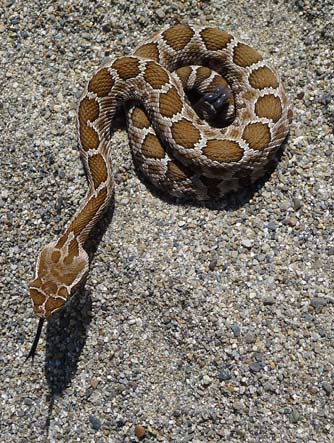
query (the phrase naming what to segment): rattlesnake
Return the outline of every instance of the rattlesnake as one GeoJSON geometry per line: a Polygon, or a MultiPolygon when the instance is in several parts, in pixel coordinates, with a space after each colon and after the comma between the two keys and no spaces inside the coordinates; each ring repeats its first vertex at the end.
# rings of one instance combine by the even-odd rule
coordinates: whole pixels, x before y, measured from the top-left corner
{"type": "Polygon", "coordinates": [[[255,181],[265,172],[279,146],[287,135],[292,114],[283,86],[278,76],[254,49],[219,29],[178,24],[164,29],[139,45],[132,55],[116,58],[99,68],[89,81],[80,100],[78,111],[78,130],[81,152],[89,183],[87,194],[63,235],[43,248],[38,256],[34,281],[29,285],[35,314],[41,318],[37,334],[29,356],[34,356],[43,321],[64,306],[72,293],[84,281],[90,264],[84,246],[89,233],[112,197],[111,142],[111,131],[119,126],[120,117],[126,115],[128,132],[134,158],[138,167],[154,185],[175,196],[183,196],[202,200],[219,196],[255,181]],[[223,107],[230,124],[223,128],[209,126],[208,122],[199,118],[200,109],[206,120],[210,120],[210,108],[215,119],[223,107]],[[197,114],[189,103],[183,89],[204,91],[204,98],[197,114]]]}

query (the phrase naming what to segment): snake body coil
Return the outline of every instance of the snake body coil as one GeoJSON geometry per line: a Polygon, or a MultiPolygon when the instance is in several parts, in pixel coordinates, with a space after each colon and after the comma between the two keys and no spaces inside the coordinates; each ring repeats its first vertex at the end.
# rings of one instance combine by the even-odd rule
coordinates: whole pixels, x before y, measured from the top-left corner
{"type": "Polygon", "coordinates": [[[63,306],[78,285],[84,280],[89,268],[88,256],[83,247],[88,235],[112,197],[111,138],[118,117],[126,112],[129,137],[134,159],[141,170],[154,185],[173,195],[203,200],[212,197],[217,197],[257,180],[265,171],[288,132],[292,113],[282,84],[276,72],[268,66],[257,51],[236,39],[228,33],[214,28],[181,24],[164,29],[139,45],[132,55],[111,60],[94,74],[85,88],[78,107],[78,131],[81,151],[89,182],[88,193],[62,236],[43,248],[38,257],[35,276],[29,287],[35,313],[43,319],[49,317],[63,306]],[[200,119],[186,98],[185,90],[205,91],[207,112],[205,116],[222,108],[231,124],[224,128],[210,127],[207,121],[200,119]]]}

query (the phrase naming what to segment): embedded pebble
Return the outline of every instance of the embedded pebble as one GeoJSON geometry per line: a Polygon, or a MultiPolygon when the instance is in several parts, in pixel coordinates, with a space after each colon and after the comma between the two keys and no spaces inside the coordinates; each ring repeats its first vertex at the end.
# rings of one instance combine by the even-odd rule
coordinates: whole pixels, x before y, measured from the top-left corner
{"type": "Polygon", "coordinates": [[[245,337],[245,339],[244,339],[246,343],[251,344],[255,343],[256,341],[256,335],[253,333],[248,333],[245,337]]]}
{"type": "Polygon", "coordinates": [[[236,400],[236,401],[233,402],[233,408],[234,410],[239,412],[242,411],[243,407],[244,407],[241,401],[236,400]]]}
{"type": "Polygon", "coordinates": [[[47,434],[53,442],[87,441],[133,443],[139,439],[170,443],[302,441],[328,443],[334,442],[334,411],[332,404],[334,375],[333,338],[333,279],[334,259],[333,226],[333,56],[332,52],[334,4],[332,0],[275,2],[261,8],[258,1],[169,1],[151,0],[131,2],[54,1],[46,2],[5,0],[0,19],[2,82],[1,92],[0,209],[1,234],[0,273],[2,350],[1,441],[43,443],[47,434]],[[33,366],[24,362],[38,326],[27,291],[40,247],[62,234],[87,189],[77,141],[76,112],[79,98],[92,72],[115,56],[129,54],[146,35],[151,35],[167,23],[181,22],[218,26],[238,36],[259,51],[281,75],[294,111],[291,132],[271,172],[256,184],[220,202],[185,204],[161,198],[135,173],[126,132],[117,131],[110,146],[115,180],[115,199],[89,243],[92,259],[85,287],[59,315],[45,324],[33,366]],[[137,425],[144,434],[136,434],[137,425]]]}
{"type": "Polygon", "coordinates": [[[301,419],[302,418],[300,412],[299,414],[296,410],[292,410],[292,411],[289,417],[291,423],[295,424],[299,422],[301,419]]]}
{"type": "Polygon", "coordinates": [[[333,387],[329,382],[325,381],[322,382],[322,387],[326,392],[327,394],[331,394],[333,391],[333,387]]]}
{"type": "Polygon", "coordinates": [[[99,380],[95,378],[92,378],[90,382],[91,385],[93,389],[96,389],[99,383],[99,380]]]}
{"type": "Polygon", "coordinates": [[[262,362],[254,362],[250,364],[249,367],[251,371],[252,372],[256,373],[262,370],[264,366],[262,362]]]}
{"type": "Polygon", "coordinates": [[[139,438],[143,438],[145,436],[146,432],[145,428],[141,425],[136,425],[134,430],[135,436],[139,438]]]}
{"type": "Polygon", "coordinates": [[[267,296],[269,297],[264,297],[263,300],[263,304],[266,306],[270,306],[275,304],[275,300],[273,296],[267,296]]]}
{"type": "Polygon", "coordinates": [[[320,308],[324,306],[328,303],[328,300],[326,298],[322,297],[314,297],[311,301],[310,303],[312,307],[316,308],[320,308]]]}
{"type": "Polygon", "coordinates": [[[303,203],[301,199],[297,197],[293,199],[293,207],[295,211],[297,211],[302,207],[303,203]]]}
{"type": "Polygon", "coordinates": [[[247,248],[251,248],[253,243],[254,242],[248,239],[243,239],[241,242],[242,245],[247,248]]]}
{"type": "Polygon", "coordinates": [[[233,324],[231,327],[232,330],[235,337],[236,337],[240,336],[241,332],[240,326],[236,324],[233,324]]]}
{"type": "Polygon", "coordinates": [[[218,379],[221,381],[226,381],[231,379],[232,377],[230,371],[226,370],[222,370],[219,372],[218,379]]]}
{"type": "Polygon", "coordinates": [[[208,375],[204,375],[202,382],[203,386],[207,387],[208,386],[211,384],[211,379],[208,375]]]}
{"type": "Polygon", "coordinates": [[[101,428],[101,421],[97,418],[94,416],[90,415],[89,418],[89,420],[93,429],[97,431],[101,428]]]}

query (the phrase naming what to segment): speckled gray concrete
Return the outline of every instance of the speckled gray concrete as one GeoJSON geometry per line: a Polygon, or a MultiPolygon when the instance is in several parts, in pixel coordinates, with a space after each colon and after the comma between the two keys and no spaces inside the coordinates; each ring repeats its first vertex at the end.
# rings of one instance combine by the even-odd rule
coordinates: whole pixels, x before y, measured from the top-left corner
{"type": "Polygon", "coordinates": [[[195,1],[159,2],[155,0],[120,2],[4,0],[0,21],[1,96],[0,101],[1,153],[1,186],[0,197],[1,225],[1,442],[136,442],[134,427],[139,424],[146,429],[145,441],[206,443],[233,442],[289,442],[328,443],[334,441],[333,269],[334,265],[333,221],[333,54],[332,1],[195,1]],[[223,203],[204,206],[176,205],[151,193],[135,174],[125,132],[115,136],[114,162],[116,185],[114,214],[111,209],[89,246],[95,253],[85,291],[57,318],[45,328],[34,365],[23,364],[37,325],[27,291],[38,249],[62,231],[87,188],[76,144],[75,111],[83,85],[106,55],[128,53],[142,38],[169,23],[180,21],[214,25],[226,29],[260,50],[281,73],[294,107],[294,118],[289,140],[278,165],[270,177],[250,193],[231,197],[223,203]]]}

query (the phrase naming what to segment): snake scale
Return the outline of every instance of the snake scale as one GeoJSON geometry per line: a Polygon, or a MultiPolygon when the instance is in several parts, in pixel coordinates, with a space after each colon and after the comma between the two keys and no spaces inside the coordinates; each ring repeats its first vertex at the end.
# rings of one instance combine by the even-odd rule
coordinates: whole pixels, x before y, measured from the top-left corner
{"type": "Polygon", "coordinates": [[[203,200],[220,196],[254,182],[266,172],[276,152],[288,133],[292,112],[280,78],[256,50],[224,31],[214,28],[178,24],[164,29],[142,42],[131,55],[113,59],[98,69],[86,85],[78,106],[77,123],[80,148],[88,180],[88,190],[80,206],[62,236],[42,248],[38,256],[34,279],[29,286],[35,314],[40,317],[39,327],[29,356],[34,356],[43,321],[63,307],[78,286],[84,281],[89,269],[89,261],[84,245],[89,233],[107,206],[112,196],[113,185],[111,155],[113,130],[118,129],[120,119],[125,118],[134,160],[137,166],[155,186],[174,196],[203,200]],[[193,91],[204,96],[199,100],[198,113],[191,107],[186,91],[193,91]],[[209,125],[221,112],[229,124],[209,125]]]}

